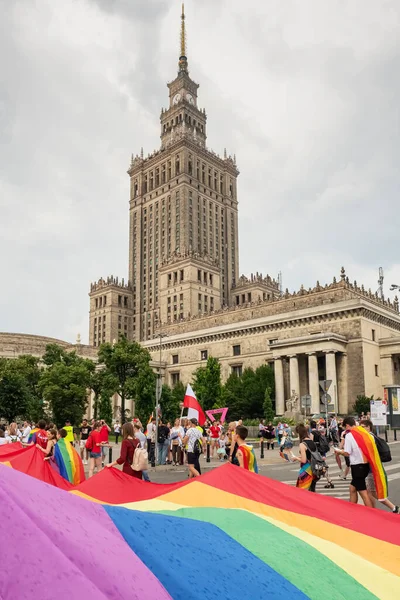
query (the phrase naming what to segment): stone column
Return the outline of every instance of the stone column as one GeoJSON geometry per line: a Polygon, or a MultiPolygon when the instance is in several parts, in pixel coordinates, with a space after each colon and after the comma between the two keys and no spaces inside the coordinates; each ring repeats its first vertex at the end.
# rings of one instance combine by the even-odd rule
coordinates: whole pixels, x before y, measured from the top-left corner
{"type": "Polygon", "coordinates": [[[336,356],[335,351],[326,351],[326,379],[332,381],[331,385],[328,392],[332,399],[332,403],[334,406],[334,411],[337,412],[338,410],[338,396],[337,381],[336,360],[336,356]]]}
{"type": "Polygon", "coordinates": [[[275,392],[276,412],[277,415],[283,415],[285,411],[284,385],[283,370],[283,361],[281,357],[279,357],[274,359],[275,388],[275,392]]]}
{"type": "Polygon", "coordinates": [[[392,355],[381,356],[380,362],[381,370],[381,381],[382,385],[394,385],[394,368],[393,359],[392,355]]]}
{"type": "Polygon", "coordinates": [[[348,385],[348,362],[347,353],[342,353],[338,355],[338,410],[339,414],[343,415],[347,415],[349,412],[348,385]]]}
{"type": "Polygon", "coordinates": [[[316,352],[309,352],[308,355],[309,384],[309,392],[311,396],[311,414],[315,414],[320,412],[320,388],[319,384],[318,361],[316,352]]]}
{"type": "Polygon", "coordinates": [[[300,399],[300,387],[299,370],[298,359],[297,355],[292,355],[289,357],[290,361],[289,367],[290,373],[290,395],[291,397],[294,390],[300,399]]]}

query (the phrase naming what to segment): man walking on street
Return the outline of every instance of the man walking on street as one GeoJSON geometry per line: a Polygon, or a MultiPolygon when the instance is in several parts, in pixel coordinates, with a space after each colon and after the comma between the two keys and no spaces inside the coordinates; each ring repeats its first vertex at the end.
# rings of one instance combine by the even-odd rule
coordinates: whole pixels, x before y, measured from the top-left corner
{"type": "Polygon", "coordinates": [[[352,417],[346,417],[343,421],[343,425],[347,431],[343,450],[335,448],[336,453],[349,457],[350,461],[352,480],[350,484],[350,502],[354,503],[358,503],[358,494],[360,494],[365,506],[373,507],[370,497],[367,490],[366,479],[370,470],[370,466],[367,460],[355,438],[352,432],[356,427],[356,420],[352,417]]]}

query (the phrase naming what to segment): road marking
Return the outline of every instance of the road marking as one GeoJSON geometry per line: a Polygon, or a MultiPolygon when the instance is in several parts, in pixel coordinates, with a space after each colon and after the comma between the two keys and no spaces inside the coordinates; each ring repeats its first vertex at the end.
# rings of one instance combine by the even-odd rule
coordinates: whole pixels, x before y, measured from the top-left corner
{"type": "Polygon", "coordinates": [[[399,473],[392,475],[388,477],[388,481],[392,481],[395,480],[400,479],[400,473],[399,473]]]}

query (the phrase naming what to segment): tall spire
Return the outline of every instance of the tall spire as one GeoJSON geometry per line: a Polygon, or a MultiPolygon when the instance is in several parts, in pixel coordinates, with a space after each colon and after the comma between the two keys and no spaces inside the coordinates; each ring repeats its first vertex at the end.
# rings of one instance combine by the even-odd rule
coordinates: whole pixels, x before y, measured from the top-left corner
{"type": "Polygon", "coordinates": [[[186,37],[185,18],[184,3],[182,3],[181,25],[180,40],[180,48],[179,67],[179,71],[188,73],[188,63],[186,53],[186,37]]]}

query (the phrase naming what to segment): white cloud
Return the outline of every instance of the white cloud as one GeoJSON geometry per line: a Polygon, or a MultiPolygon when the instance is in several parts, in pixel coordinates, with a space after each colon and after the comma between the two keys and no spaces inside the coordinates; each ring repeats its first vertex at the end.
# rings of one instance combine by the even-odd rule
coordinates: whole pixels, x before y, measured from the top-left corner
{"type": "MultiPolygon", "coordinates": [[[[283,272],[284,286],[293,289],[331,280],[344,264],[350,278],[376,290],[378,266],[385,267],[387,283],[400,283],[399,246],[399,126],[400,4],[395,0],[317,1],[250,0],[244,5],[238,0],[190,0],[186,3],[190,70],[193,78],[200,83],[200,104],[207,109],[209,146],[218,152],[236,153],[241,174],[239,182],[241,271],[283,272]]],[[[0,244],[2,279],[8,282],[0,301],[0,330],[30,332],[74,340],[78,330],[86,340],[89,281],[108,274],[127,275],[129,181],[126,172],[131,152],[150,152],[159,145],[159,110],[167,104],[166,81],[174,78],[177,65],[180,3],[163,0],[45,0],[39,3],[19,0],[5,4],[0,25],[0,244]]]]}

